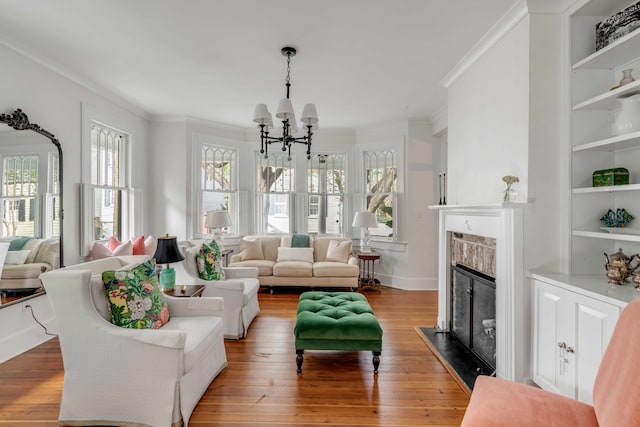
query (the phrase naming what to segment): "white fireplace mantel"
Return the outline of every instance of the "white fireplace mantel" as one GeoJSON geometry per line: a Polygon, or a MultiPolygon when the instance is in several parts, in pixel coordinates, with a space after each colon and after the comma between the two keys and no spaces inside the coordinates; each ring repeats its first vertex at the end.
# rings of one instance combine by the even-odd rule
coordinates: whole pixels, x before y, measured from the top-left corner
{"type": "Polygon", "coordinates": [[[523,203],[504,203],[488,205],[437,205],[428,207],[439,211],[438,259],[438,328],[448,331],[451,311],[449,295],[451,291],[451,254],[450,233],[456,232],[496,238],[496,376],[503,378],[523,382],[525,358],[523,354],[526,344],[518,332],[527,322],[523,317],[525,300],[524,283],[525,277],[523,267],[523,210],[529,204],[523,203]]]}

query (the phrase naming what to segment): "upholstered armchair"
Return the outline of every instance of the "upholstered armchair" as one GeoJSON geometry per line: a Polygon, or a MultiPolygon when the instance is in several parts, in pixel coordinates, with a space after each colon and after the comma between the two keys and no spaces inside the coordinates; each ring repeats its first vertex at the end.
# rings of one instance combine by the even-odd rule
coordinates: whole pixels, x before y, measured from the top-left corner
{"type": "Polygon", "coordinates": [[[508,427],[513,426],[526,427],[549,426],[565,427],[569,426],[584,427],[610,426],[623,427],[640,426],[640,389],[637,382],[640,377],[640,364],[635,360],[640,351],[640,300],[634,300],[623,310],[617,323],[612,337],[604,354],[593,387],[593,406],[547,391],[523,384],[492,377],[479,376],[475,384],[469,404],[462,422],[462,427],[508,427]]]}
{"type": "Polygon", "coordinates": [[[171,318],[161,329],[128,329],[110,324],[107,301],[102,288],[101,272],[108,270],[128,270],[134,265],[149,258],[143,255],[106,258],[45,273],[41,277],[57,322],[64,367],[64,383],[59,418],[59,425],[101,425],[124,426],[139,425],[165,427],[187,425],[193,410],[213,379],[227,365],[222,326],[223,300],[219,298],[180,298],[166,297],[171,318]]]}
{"type": "Polygon", "coordinates": [[[196,260],[196,256],[201,246],[202,241],[184,241],[179,244],[185,258],[183,262],[172,264],[176,272],[176,285],[184,284],[199,285],[205,285],[206,287],[202,295],[210,297],[220,297],[224,299],[224,337],[232,339],[240,339],[245,337],[250,324],[259,313],[258,293],[260,286],[258,278],[258,269],[253,267],[238,267],[224,268],[225,279],[218,281],[203,280],[199,277],[196,260]]]}

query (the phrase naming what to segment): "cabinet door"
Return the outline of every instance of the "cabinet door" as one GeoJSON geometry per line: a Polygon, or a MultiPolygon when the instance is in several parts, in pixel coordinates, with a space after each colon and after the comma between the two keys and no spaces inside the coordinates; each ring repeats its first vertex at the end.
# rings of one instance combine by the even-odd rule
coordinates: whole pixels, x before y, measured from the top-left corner
{"type": "Polygon", "coordinates": [[[535,280],[534,285],[534,372],[533,379],[541,388],[561,394],[559,382],[560,366],[558,341],[560,341],[558,326],[566,315],[565,292],[557,287],[535,280]]]}
{"type": "Polygon", "coordinates": [[[576,294],[572,302],[572,315],[575,320],[575,339],[566,343],[575,351],[571,354],[571,363],[575,365],[576,399],[589,404],[593,404],[592,393],[595,378],[604,352],[612,335],[620,310],[617,306],[576,294]]]}

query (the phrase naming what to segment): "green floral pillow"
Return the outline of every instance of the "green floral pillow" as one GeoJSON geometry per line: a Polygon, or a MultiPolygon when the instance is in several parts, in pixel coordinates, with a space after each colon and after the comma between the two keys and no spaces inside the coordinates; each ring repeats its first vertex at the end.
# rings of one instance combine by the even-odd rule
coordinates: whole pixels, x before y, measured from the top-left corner
{"type": "Polygon", "coordinates": [[[106,271],[101,274],[106,296],[109,303],[109,309],[112,323],[120,327],[139,329],[158,329],[168,322],[170,317],[167,303],[159,288],[157,275],[155,271],[155,264],[153,260],[149,260],[128,271],[106,271]]]}
{"type": "Polygon", "coordinates": [[[208,244],[204,243],[196,255],[196,262],[200,278],[204,280],[222,280],[223,278],[222,262],[219,248],[216,242],[214,241],[208,244]]]}

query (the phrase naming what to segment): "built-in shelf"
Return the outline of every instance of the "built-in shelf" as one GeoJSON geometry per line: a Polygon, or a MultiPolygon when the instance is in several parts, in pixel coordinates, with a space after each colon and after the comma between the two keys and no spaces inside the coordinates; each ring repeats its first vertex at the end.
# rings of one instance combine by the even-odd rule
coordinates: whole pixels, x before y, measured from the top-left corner
{"type": "Polygon", "coordinates": [[[640,131],[631,133],[607,138],[575,146],[572,149],[573,152],[577,152],[589,150],[596,151],[613,151],[636,147],[640,146],[640,131]]]}
{"type": "Polygon", "coordinates": [[[639,55],[637,43],[640,41],[640,29],[639,29],[619,39],[598,51],[579,61],[573,65],[573,70],[582,69],[612,69],[620,67],[636,60],[639,55]]]}
{"type": "Polygon", "coordinates": [[[622,98],[640,93],[640,80],[638,80],[618,88],[599,95],[574,105],[573,107],[573,111],[586,110],[611,110],[620,106],[618,98],[622,98]]]}
{"type": "Polygon", "coordinates": [[[640,242],[640,235],[610,233],[602,231],[592,231],[578,230],[574,230],[572,234],[575,236],[592,238],[601,239],[614,240],[634,242],[640,242]]]}
{"type": "Polygon", "coordinates": [[[629,184],[627,185],[604,186],[596,187],[591,187],[575,188],[572,190],[574,194],[587,193],[617,192],[620,191],[635,191],[640,190],[640,184],[629,184]]]}

